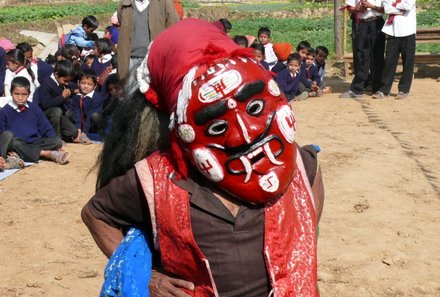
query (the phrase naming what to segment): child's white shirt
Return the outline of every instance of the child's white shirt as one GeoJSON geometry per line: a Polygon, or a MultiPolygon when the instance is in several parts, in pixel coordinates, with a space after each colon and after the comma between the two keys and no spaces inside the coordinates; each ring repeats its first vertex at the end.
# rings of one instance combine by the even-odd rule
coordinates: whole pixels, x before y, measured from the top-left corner
{"type": "Polygon", "coordinates": [[[270,70],[274,67],[278,60],[276,55],[273,49],[273,45],[272,43],[268,43],[264,45],[265,51],[265,60],[269,65],[269,70],[270,70]]]}

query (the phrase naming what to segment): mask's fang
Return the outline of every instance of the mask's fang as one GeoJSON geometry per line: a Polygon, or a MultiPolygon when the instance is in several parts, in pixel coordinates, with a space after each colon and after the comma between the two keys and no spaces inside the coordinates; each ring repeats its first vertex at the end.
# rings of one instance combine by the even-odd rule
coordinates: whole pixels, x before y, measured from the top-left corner
{"type": "Polygon", "coordinates": [[[250,161],[247,157],[243,156],[241,158],[240,156],[240,161],[241,161],[245,169],[246,173],[246,175],[244,183],[247,183],[250,179],[252,172],[252,166],[250,161]]]}
{"type": "Polygon", "coordinates": [[[269,143],[266,143],[264,146],[264,150],[266,154],[267,158],[268,157],[272,164],[277,165],[282,165],[285,163],[277,160],[273,154],[270,148],[269,143]]]}

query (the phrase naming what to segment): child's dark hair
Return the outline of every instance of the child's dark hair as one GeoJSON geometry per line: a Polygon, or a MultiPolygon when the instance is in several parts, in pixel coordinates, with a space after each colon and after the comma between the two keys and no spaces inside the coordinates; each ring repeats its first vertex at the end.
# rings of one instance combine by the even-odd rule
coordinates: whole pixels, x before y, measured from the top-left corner
{"type": "Polygon", "coordinates": [[[79,78],[79,82],[80,81],[84,78],[88,78],[92,79],[95,84],[95,86],[98,82],[98,77],[95,71],[91,69],[84,69],[82,73],[79,78]]]}
{"type": "Polygon", "coordinates": [[[310,56],[316,57],[316,50],[312,48],[309,48],[308,53],[309,57],[310,56]]]}
{"type": "Polygon", "coordinates": [[[84,57],[84,63],[87,59],[91,59],[94,60],[96,56],[92,54],[90,54],[84,57]]]}
{"type": "Polygon", "coordinates": [[[261,27],[258,31],[258,36],[262,35],[260,34],[265,34],[269,37],[271,36],[271,32],[269,28],[267,27],[261,27]]]}
{"type": "Polygon", "coordinates": [[[55,64],[54,71],[58,76],[59,77],[67,77],[74,78],[77,74],[76,69],[72,62],[69,60],[63,60],[59,61],[55,64]]]}
{"type": "Polygon", "coordinates": [[[234,35],[233,41],[238,45],[244,47],[248,47],[248,41],[246,37],[241,35],[236,35],[235,37],[234,35]]]}
{"type": "Polygon", "coordinates": [[[263,55],[265,55],[265,49],[263,45],[259,43],[255,43],[251,45],[251,49],[252,48],[255,50],[262,52],[263,55]]]}
{"type": "Polygon", "coordinates": [[[229,32],[232,30],[232,25],[229,20],[225,18],[222,18],[218,20],[222,23],[224,30],[224,32],[228,33],[229,32]]]}
{"type": "Polygon", "coordinates": [[[118,75],[115,72],[114,74],[110,74],[107,78],[106,82],[105,83],[105,87],[108,89],[109,86],[112,85],[119,85],[117,84],[121,85],[118,75]]]}
{"type": "Polygon", "coordinates": [[[48,54],[48,55],[45,60],[46,63],[52,66],[54,66],[55,65],[57,61],[55,56],[51,54],[48,54]]]}
{"type": "Polygon", "coordinates": [[[91,15],[87,16],[88,17],[83,18],[82,22],[82,26],[87,26],[89,28],[98,28],[99,24],[99,23],[95,16],[91,15]]]}
{"type": "Polygon", "coordinates": [[[23,65],[25,67],[33,82],[35,81],[35,75],[31,68],[31,64],[25,57],[23,51],[22,51],[18,49],[14,49],[9,51],[6,53],[6,60],[15,62],[15,63],[23,65]]]}
{"type": "Polygon", "coordinates": [[[301,41],[298,45],[297,44],[296,51],[301,51],[299,50],[305,49],[309,50],[311,47],[310,43],[308,41],[304,40],[305,41],[301,41]]]}
{"type": "Polygon", "coordinates": [[[95,41],[95,45],[98,51],[102,54],[109,54],[112,52],[113,46],[111,40],[107,38],[99,38],[95,41]]]}
{"type": "Polygon", "coordinates": [[[298,61],[301,65],[301,60],[302,62],[301,56],[297,53],[293,53],[289,55],[287,59],[287,64],[289,64],[289,62],[294,61],[298,61]]]}
{"type": "Polygon", "coordinates": [[[328,57],[329,52],[328,48],[324,46],[317,46],[316,48],[316,52],[317,56],[320,52],[324,52],[328,57]]]}
{"type": "Polygon", "coordinates": [[[30,93],[30,83],[28,79],[24,77],[15,77],[11,82],[11,86],[10,88],[11,94],[15,88],[22,87],[27,89],[28,93],[30,93]]]}
{"type": "Polygon", "coordinates": [[[21,42],[16,45],[16,49],[22,50],[21,51],[24,53],[29,51],[33,51],[33,49],[31,45],[29,43],[25,42],[21,42]]]}
{"type": "Polygon", "coordinates": [[[65,59],[73,61],[77,61],[80,57],[80,51],[76,45],[72,44],[65,44],[61,49],[61,56],[65,59]]]}

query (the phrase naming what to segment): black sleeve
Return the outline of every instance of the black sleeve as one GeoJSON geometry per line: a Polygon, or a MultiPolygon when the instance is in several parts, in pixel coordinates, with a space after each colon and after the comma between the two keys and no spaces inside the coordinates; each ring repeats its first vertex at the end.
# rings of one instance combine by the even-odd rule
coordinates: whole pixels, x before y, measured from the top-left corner
{"type": "Polygon", "coordinates": [[[313,186],[315,176],[318,168],[317,159],[317,154],[318,152],[313,145],[307,145],[305,146],[300,147],[300,153],[303,160],[304,165],[306,173],[307,176],[310,182],[311,186],[313,186]]]}
{"type": "Polygon", "coordinates": [[[109,184],[102,188],[91,198],[87,204],[88,209],[90,210],[95,218],[103,221],[113,227],[125,229],[131,226],[145,227],[151,225],[149,210],[143,190],[138,177],[134,169],[130,169],[125,175],[117,177],[111,180],[109,184]]]}

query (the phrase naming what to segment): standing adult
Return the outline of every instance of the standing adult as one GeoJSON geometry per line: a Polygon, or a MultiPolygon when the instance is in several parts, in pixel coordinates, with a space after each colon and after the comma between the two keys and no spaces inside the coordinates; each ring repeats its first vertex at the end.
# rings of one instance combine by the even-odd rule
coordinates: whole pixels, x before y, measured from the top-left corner
{"type": "Polygon", "coordinates": [[[150,42],[161,32],[179,20],[178,16],[173,3],[171,0],[121,0],[118,9],[118,16],[120,23],[120,28],[118,46],[118,74],[122,84],[131,84],[136,82],[136,71],[130,71],[136,69],[140,64],[147,53],[150,42]]]}
{"type": "MultiPolygon", "coordinates": [[[[82,216],[99,247],[108,256],[115,255],[107,267],[107,277],[116,271],[115,277],[120,281],[129,283],[127,290],[139,289],[139,296],[148,296],[147,288],[149,283],[152,296],[275,296],[282,297],[300,296],[317,297],[316,225],[320,215],[324,192],[319,168],[309,152],[304,155],[295,141],[296,120],[292,111],[269,71],[264,70],[253,58],[249,49],[241,49],[227,36],[210,23],[202,20],[185,19],[159,35],[152,44],[138,74],[141,92],[130,92],[131,96],[114,115],[112,133],[106,139],[99,172],[98,192],[83,209],[82,216]],[[143,256],[149,248],[145,245],[138,252],[117,248],[123,236],[121,231],[132,226],[145,230],[145,238],[160,254],[153,255],[153,267],[174,276],[169,278],[154,271],[150,283],[147,273],[151,273],[151,257],[145,261],[143,256]],[[117,272],[123,265],[130,270],[124,274],[117,272]],[[139,265],[145,267],[144,271],[130,269],[139,265]],[[136,263],[127,265],[127,256],[136,263]],[[121,265],[111,265],[116,258],[121,265]]],[[[111,280],[103,289],[105,295],[122,287],[111,280]]],[[[134,239],[130,231],[127,238],[134,239]]]]}
{"type": "Polygon", "coordinates": [[[352,22],[352,34],[353,60],[354,76],[349,90],[341,94],[339,98],[347,98],[362,99],[366,86],[371,82],[373,94],[379,90],[384,59],[385,37],[382,29],[384,22],[382,15],[384,11],[382,4],[383,0],[346,0],[346,7],[351,14],[352,22]]]}
{"type": "Polygon", "coordinates": [[[413,77],[416,43],[416,31],[417,27],[416,16],[416,0],[384,0],[384,10],[389,16],[382,30],[386,34],[387,40],[385,63],[382,77],[380,90],[373,95],[373,98],[380,99],[388,97],[390,92],[396,71],[399,56],[401,55],[403,64],[403,71],[398,86],[398,93],[395,99],[403,99],[408,96],[412,82],[413,77]]]}

